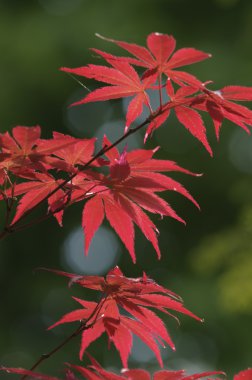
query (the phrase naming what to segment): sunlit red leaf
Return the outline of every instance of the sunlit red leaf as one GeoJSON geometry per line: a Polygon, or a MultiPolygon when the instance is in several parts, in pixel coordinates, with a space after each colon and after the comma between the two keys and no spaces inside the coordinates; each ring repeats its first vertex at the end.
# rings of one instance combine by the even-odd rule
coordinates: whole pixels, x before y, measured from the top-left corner
{"type": "Polygon", "coordinates": [[[252,101],[252,89],[251,87],[239,86],[227,86],[221,89],[221,94],[225,99],[241,101],[252,101]]]}
{"type": "MultiPolygon", "coordinates": [[[[32,209],[37,205],[50,194],[53,190],[57,189],[60,184],[63,180],[57,180],[53,177],[48,174],[34,173],[33,178],[34,176],[35,181],[24,182],[16,185],[13,190],[13,196],[18,196],[25,193],[19,201],[15,215],[12,221],[12,224],[16,223],[22,216],[32,209]]],[[[57,205],[59,208],[64,205],[65,194],[60,188],[50,200],[49,203],[49,207],[52,212],[56,212],[56,216],[61,225],[62,218],[62,214],[57,214],[57,205]]],[[[10,189],[9,194],[11,196],[12,189],[10,189]]]]}
{"type": "Polygon", "coordinates": [[[62,147],[61,149],[57,149],[54,153],[54,157],[47,160],[53,167],[65,171],[70,172],[74,172],[77,165],[84,165],[91,160],[92,156],[93,156],[96,138],[88,139],[79,139],[64,135],[54,131],[53,136],[55,141],[60,141],[63,139],[69,139],[70,145],[62,147]]]}
{"type": "Polygon", "coordinates": [[[125,277],[117,266],[104,278],[97,276],[81,276],[64,272],[51,270],[52,272],[69,278],[71,283],[76,283],[82,286],[102,292],[102,299],[98,303],[86,301],[78,298],[74,298],[78,303],[82,305],[83,309],[78,309],[63,316],[60,320],[49,328],[55,327],[61,324],[77,321],[83,321],[82,338],[80,353],[81,359],[88,346],[97,339],[105,332],[108,337],[109,341],[113,343],[119,352],[124,367],[127,367],[128,359],[132,346],[132,334],[135,334],[146,343],[155,354],[160,365],[162,366],[162,360],[158,343],[164,346],[169,345],[172,349],[176,349],[167,330],[161,319],[156,315],[152,309],[156,309],[174,317],[173,312],[187,315],[200,321],[200,319],[183,306],[182,300],[176,295],[169,290],[159,285],[145,275],[137,279],[125,277]],[[123,308],[127,315],[120,313],[123,308]]]}
{"type": "Polygon", "coordinates": [[[191,106],[200,110],[208,112],[213,120],[216,136],[219,140],[219,134],[222,123],[225,118],[229,120],[243,128],[247,133],[251,133],[248,127],[252,127],[252,111],[246,107],[235,103],[230,100],[241,101],[252,101],[252,87],[236,86],[228,86],[216,91],[211,91],[207,89],[208,88],[203,89],[205,95],[201,95],[193,100],[191,106]]]}
{"type": "Polygon", "coordinates": [[[173,36],[160,33],[152,33],[147,36],[147,43],[148,49],[139,45],[111,39],[107,39],[107,40],[115,43],[137,58],[116,57],[114,56],[110,58],[108,54],[95,49],[96,53],[100,54],[109,62],[117,61],[128,62],[135,65],[147,68],[147,70],[144,74],[144,77],[153,76],[155,81],[154,73],[157,75],[162,73],[174,80],[180,79],[181,81],[193,85],[200,86],[201,82],[196,78],[193,75],[175,70],[173,69],[183,66],[198,62],[210,57],[211,55],[195,49],[193,48],[183,48],[178,50],[172,55],[176,45],[176,42],[173,36]]]}
{"type": "Polygon", "coordinates": [[[187,107],[176,107],[175,111],[178,119],[189,131],[192,135],[198,139],[204,145],[208,152],[212,155],[212,151],[210,146],[207,140],[206,134],[206,130],[201,117],[196,111],[191,109],[187,107]]]}
{"type": "MultiPolygon", "coordinates": [[[[110,172],[108,176],[101,175],[96,177],[90,174],[89,180],[94,183],[91,191],[87,193],[86,183],[81,182],[76,185],[73,180],[71,198],[72,203],[87,198],[88,193],[90,199],[86,201],[83,212],[82,224],[85,237],[85,250],[87,254],[92,238],[105,217],[121,239],[135,263],[134,236],[134,223],[139,227],[146,237],[152,244],[157,253],[160,258],[160,252],[157,240],[157,228],[145,213],[145,211],[158,214],[162,217],[169,216],[179,221],[184,223],[184,221],[167,202],[157,195],[156,192],[170,191],[174,191],[179,193],[186,197],[198,207],[197,203],[188,191],[178,182],[158,172],[177,171],[192,175],[197,175],[183,168],[182,168],[172,161],[164,160],[159,160],[151,158],[158,149],[148,150],[139,149],[128,153],[125,149],[121,155],[117,149],[114,147],[105,154],[108,160],[104,161],[104,165],[109,167],[110,172]],[[83,198],[80,194],[83,185],[83,198]]],[[[110,142],[105,136],[103,145],[108,148],[111,144],[110,142]]]]}
{"type": "Polygon", "coordinates": [[[20,375],[25,376],[25,375],[38,380],[61,380],[57,377],[51,376],[42,374],[32,371],[21,368],[20,368],[1,367],[0,366],[0,371],[4,371],[10,374],[16,374],[20,375]]]}
{"type": "Polygon", "coordinates": [[[129,106],[126,117],[126,127],[128,128],[134,121],[137,117],[141,115],[143,109],[143,105],[149,105],[149,98],[146,92],[150,85],[148,81],[141,81],[136,71],[126,62],[122,62],[113,60],[108,62],[112,64],[113,68],[96,65],[89,65],[80,69],[76,68],[77,69],[60,68],[64,71],[94,79],[110,84],[110,86],[106,86],[95,90],[89,93],[86,97],[71,105],[77,105],[91,102],[122,98],[132,96],[134,96],[129,106]]]}
{"type": "Polygon", "coordinates": [[[53,154],[59,150],[74,143],[74,139],[69,138],[69,136],[62,135],[61,138],[44,140],[40,139],[41,130],[39,126],[32,127],[20,126],[15,126],[12,131],[13,137],[7,132],[3,134],[0,134],[0,148],[3,152],[0,152],[0,169],[3,168],[13,171],[17,176],[20,170],[20,172],[29,168],[32,169],[45,171],[47,168],[47,157],[53,154]]]}
{"type": "Polygon", "coordinates": [[[85,253],[87,253],[90,245],[90,243],[96,231],[100,226],[103,220],[104,216],[104,207],[103,202],[101,197],[97,196],[89,200],[86,205],[84,209],[83,208],[82,224],[85,236],[85,253]]]}
{"type": "Polygon", "coordinates": [[[240,372],[234,376],[234,380],[252,380],[252,368],[249,368],[245,370],[240,372]]]}

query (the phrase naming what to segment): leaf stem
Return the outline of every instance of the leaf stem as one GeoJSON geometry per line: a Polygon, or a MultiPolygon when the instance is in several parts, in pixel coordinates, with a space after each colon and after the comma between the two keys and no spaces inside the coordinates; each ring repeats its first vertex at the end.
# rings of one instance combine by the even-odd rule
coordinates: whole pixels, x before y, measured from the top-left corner
{"type": "MultiPolygon", "coordinates": [[[[26,211],[16,222],[9,226],[10,230],[6,226],[0,235],[0,240],[7,236],[10,232],[14,232],[20,228],[15,228],[20,222],[22,220],[34,211],[33,210],[39,206],[59,190],[61,189],[71,181],[75,178],[78,173],[78,171],[71,175],[65,180],[60,184],[45,197],[33,207],[26,211]]],[[[152,117],[149,116],[146,120],[136,127],[129,130],[112,144],[101,149],[84,165],[80,166],[80,171],[84,170],[97,159],[117,145],[128,137],[142,128],[151,121],[152,117]]],[[[30,223],[26,225],[28,228],[31,224],[30,223]]]]}
{"type": "MultiPolygon", "coordinates": [[[[65,339],[57,346],[49,352],[45,354],[42,354],[40,357],[34,364],[30,369],[30,371],[32,371],[38,367],[39,365],[58,351],[64,346],[71,340],[75,337],[78,336],[81,331],[86,330],[81,322],[81,325],[69,336],[65,339]]],[[[28,376],[29,375],[25,375],[21,377],[21,380],[25,380],[28,376]]]]}
{"type": "MultiPolygon", "coordinates": [[[[45,354],[42,354],[39,358],[33,365],[30,369],[30,371],[32,371],[36,369],[41,363],[48,359],[57,352],[63,347],[70,341],[77,336],[82,332],[90,328],[94,325],[97,320],[97,318],[101,309],[107,298],[106,294],[104,298],[104,293],[103,293],[101,301],[99,302],[87,320],[83,321],[81,321],[80,325],[71,335],[66,338],[58,345],[49,352],[45,354]],[[90,322],[93,318],[95,319],[91,322],[90,322]]],[[[29,375],[23,375],[20,380],[25,380],[28,376],[29,375]]]]}
{"type": "MultiPolygon", "coordinates": [[[[42,217],[23,226],[17,227],[17,226],[22,220],[33,212],[33,210],[39,206],[47,200],[59,190],[63,188],[71,181],[75,178],[80,171],[84,171],[86,169],[96,160],[116,146],[127,138],[131,135],[135,133],[153,120],[158,116],[162,114],[165,110],[169,108],[173,108],[178,105],[168,102],[162,106],[162,108],[148,116],[143,122],[134,128],[130,129],[123,135],[119,138],[112,144],[108,146],[102,148],[84,165],[79,165],[79,170],[70,175],[69,177],[60,184],[39,202],[34,206],[22,214],[22,215],[15,223],[5,226],[4,230],[0,234],[0,240],[4,238],[11,233],[21,230],[43,220],[47,219],[47,215],[42,217]]],[[[182,103],[189,103],[192,99],[188,98],[187,102],[183,101],[182,103]]],[[[49,216],[53,215],[53,213],[50,213],[49,216]]]]}
{"type": "Polygon", "coordinates": [[[162,91],[162,80],[161,82],[162,76],[161,78],[162,74],[159,74],[158,78],[158,82],[159,96],[160,104],[160,108],[161,110],[163,106],[162,91]]]}

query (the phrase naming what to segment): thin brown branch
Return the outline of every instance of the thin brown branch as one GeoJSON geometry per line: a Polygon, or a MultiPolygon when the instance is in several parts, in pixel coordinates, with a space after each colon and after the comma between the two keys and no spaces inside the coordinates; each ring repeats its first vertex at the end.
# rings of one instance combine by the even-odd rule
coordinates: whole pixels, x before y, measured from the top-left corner
{"type": "MultiPolygon", "coordinates": [[[[33,210],[39,206],[47,200],[54,194],[61,189],[71,181],[75,178],[78,173],[77,171],[71,175],[57,187],[53,190],[44,198],[33,207],[28,210],[21,216],[19,220],[8,227],[6,226],[4,230],[0,235],[0,240],[7,236],[10,232],[14,232],[20,229],[16,227],[22,220],[33,212],[33,210]]],[[[126,139],[129,136],[136,132],[147,124],[151,121],[152,117],[150,116],[142,123],[138,126],[129,130],[123,135],[115,141],[112,145],[102,148],[84,165],[80,167],[81,172],[88,167],[98,158],[126,139]]],[[[28,222],[27,227],[32,226],[28,222]]],[[[43,216],[40,221],[44,220],[43,216]]],[[[19,228],[23,230],[23,227],[19,228]]],[[[47,219],[47,217],[44,218],[47,219]]]]}
{"type": "MultiPolygon", "coordinates": [[[[85,330],[85,329],[82,322],[81,325],[69,336],[64,340],[57,346],[49,352],[45,354],[42,354],[40,357],[34,364],[30,369],[30,371],[33,371],[35,369],[43,362],[47,359],[49,358],[63,347],[70,341],[75,337],[78,336],[81,331],[85,330]]],[[[25,380],[28,376],[29,375],[25,375],[21,377],[21,380],[25,380]]]]}
{"type": "MultiPolygon", "coordinates": [[[[40,364],[51,357],[56,353],[69,342],[78,335],[85,330],[89,329],[90,328],[96,323],[97,319],[97,318],[102,307],[107,298],[107,296],[101,298],[101,300],[97,305],[87,320],[83,321],[81,321],[80,325],[71,335],[66,338],[58,345],[49,352],[45,354],[42,354],[39,358],[33,365],[30,369],[30,371],[32,371],[36,369],[40,364]]],[[[29,375],[23,375],[20,380],[25,380],[28,376],[29,375]]]]}
{"type": "MultiPolygon", "coordinates": [[[[23,226],[17,227],[23,219],[32,213],[34,209],[38,207],[47,200],[54,194],[59,190],[63,188],[71,181],[75,178],[79,171],[69,176],[69,177],[60,184],[45,197],[33,207],[26,211],[16,222],[11,225],[5,227],[3,231],[0,234],[0,240],[2,239],[11,233],[22,230],[34,224],[32,223],[37,223],[46,219],[54,213],[43,216],[35,221],[27,224],[23,226]]],[[[100,149],[85,165],[79,166],[80,171],[86,170],[94,161],[113,148],[119,144],[131,135],[135,133],[153,120],[158,116],[164,112],[167,108],[171,108],[168,103],[164,107],[156,112],[151,114],[147,119],[136,127],[128,130],[126,133],[119,138],[112,144],[110,146],[106,146],[100,149]]]]}

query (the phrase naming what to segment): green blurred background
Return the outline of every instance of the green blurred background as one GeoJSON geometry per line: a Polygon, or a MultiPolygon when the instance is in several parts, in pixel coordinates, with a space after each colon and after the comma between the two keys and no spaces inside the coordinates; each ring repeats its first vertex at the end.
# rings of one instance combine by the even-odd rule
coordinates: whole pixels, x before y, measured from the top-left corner
{"type": "MultiPolygon", "coordinates": [[[[187,307],[206,320],[204,325],[181,316],[181,326],[165,318],[177,348],[176,353],[163,349],[164,364],[171,369],[185,368],[190,372],[211,369],[222,369],[231,376],[236,372],[252,365],[252,170],[252,138],[238,127],[225,122],[221,134],[220,143],[216,142],[211,121],[206,119],[209,139],[214,151],[214,159],[210,158],[203,148],[172,116],[167,124],[158,130],[147,146],[163,145],[156,156],[177,161],[180,165],[197,172],[204,173],[204,177],[194,178],[176,174],[172,176],[184,184],[201,204],[201,213],[180,196],[169,194],[165,197],[187,221],[186,227],[172,220],[153,218],[161,232],[159,240],[163,259],[158,262],[149,243],[137,232],[137,248],[138,264],[134,266],[122,245],[106,223],[97,235],[88,258],[84,260],[81,224],[81,205],[75,206],[66,212],[63,229],[53,220],[33,227],[21,233],[17,233],[0,242],[1,311],[0,316],[0,361],[2,365],[30,367],[41,354],[50,350],[73,330],[74,326],[60,327],[48,332],[46,328],[66,312],[76,307],[71,295],[87,297],[91,299],[94,295],[74,287],[69,289],[64,279],[45,272],[34,273],[33,269],[42,266],[89,274],[94,273],[103,274],[117,262],[128,276],[140,276],[143,269],[153,278],[182,296],[187,307]]],[[[204,81],[211,79],[216,83],[216,89],[228,84],[252,85],[252,0],[129,0],[125,1],[77,0],[0,0],[0,44],[1,48],[0,71],[0,132],[9,130],[16,125],[41,125],[44,137],[49,137],[54,130],[80,137],[102,136],[105,132],[112,138],[123,132],[125,104],[119,101],[87,105],[68,109],[68,105],[86,94],[85,90],[68,76],[58,71],[59,66],[75,67],[98,62],[87,48],[94,47],[120,54],[119,48],[96,38],[94,32],[117,39],[144,44],[147,33],[156,31],[175,35],[178,47],[191,46],[212,53],[213,59],[192,66],[188,69],[204,81]]],[[[62,362],[78,363],[79,341],[73,341],[41,366],[41,371],[57,374],[62,362]]],[[[120,367],[118,354],[113,348],[108,352],[105,339],[101,339],[92,345],[90,350],[106,368],[115,369],[120,367]]],[[[153,370],[158,368],[152,353],[136,340],[130,362],[130,367],[141,367],[153,370]]],[[[142,146],[142,133],[131,140],[130,146],[142,146]]]]}

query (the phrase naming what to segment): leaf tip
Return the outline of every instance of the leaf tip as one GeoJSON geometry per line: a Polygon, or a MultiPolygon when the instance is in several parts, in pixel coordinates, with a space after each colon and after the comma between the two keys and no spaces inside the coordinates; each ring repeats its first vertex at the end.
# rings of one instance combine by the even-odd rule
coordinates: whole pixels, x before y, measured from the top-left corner
{"type": "Polygon", "coordinates": [[[197,204],[199,203],[195,201],[195,203],[194,203],[198,210],[201,211],[201,208],[199,204],[197,204]]]}
{"type": "Polygon", "coordinates": [[[103,39],[103,36],[100,34],[96,32],[95,31],[95,35],[98,39],[99,38],[103,39]]]}
{"type": "Polygon", "coordinates": [[[145,144],[148,138],[149,134],[150,133],[146,132],[144,138],[144,144],[145,144]]]}
{"type": "Polygon", "coordinates": [[[65,67],[61,67],[60,66],[59,71],[68,72],[66,73],[71,72],[71,69],[66,67],[65,67]]]}
{"type": "Polygon", "coordinates": [[[184,224],[185,227],[187,224],[187,223],[184,219],[180,218],[179,221],[184,224]]]}
{"type": "Polygon", "coordinates": [[[131,126],[125,125],[124,131],[124,135],[129,131],[130,127],[131,126]]]}
{"type": "Polygon", "coordinates": [[[155,147],[157,148],[152,149],[154,155],[160,148],[160,146],[155,147]]]}
{"type": "Polygon", "coordinates": [[[120,372],[120,373],[124,374],[126,372],[130,370],[127,368],[122,368],[120,372]]]}
{"type": "Polygon", "coordinates": [[[102,34],[96,33],[95,34],[96,37],[109,42],[115,42],[115,40],[111,39],[101,35],[102,34]]]}

